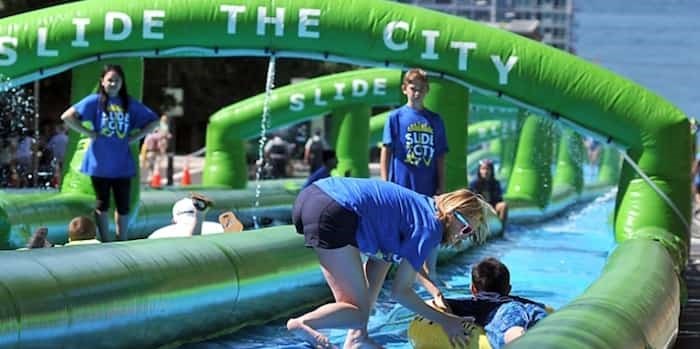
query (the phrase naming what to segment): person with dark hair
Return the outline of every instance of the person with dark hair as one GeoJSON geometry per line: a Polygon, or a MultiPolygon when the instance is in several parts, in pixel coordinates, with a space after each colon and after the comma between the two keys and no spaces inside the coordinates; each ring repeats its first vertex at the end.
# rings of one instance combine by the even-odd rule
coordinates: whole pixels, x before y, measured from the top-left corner
{"type": "Polygon", "coordinates": [[[305,144],[304,149],[304,161],[309,165],[310,173],[316,172],[324,163],[323,156],[324,151],[329,148],[322,136],[322,133],[320,129],[315,129],[313,135],[309,138],[305,144]]]}
{"type": "Polygon", "coordinates": [[[48,233],[48,227],[38,227],[35,231],[31,237],[26,245],[26,249],[44,248],[49,247],[55,246],[49,241],[47,237],[48,233]]]}
{"type": "Polygon", "coordinates": [[[101,241],[105,242],[114,240],[114,236],[109,233],[107,214],[109,207],[111,193],[113,192],[116,204],[115,217],[116,233],[120,240],[127,240],[130,205],[131,179],[137,174],[137,165],[131,153],[130,144],[135,143],[158,126],[158,119],[156,114],[143,104],[128,95],[124,72],[120,65],[106,65],[103,70],[98,85],[98,92],[88,96],[66,110],[61,117],[69,128],[91,139],[82,163],[81,172],[90,176],[97,199],[95,217],[101,241]]]}
{"type": "Polygon", "coordinates": [[[264,156],[266,161],[270,167],[270,172],[269,176],[274,179],[286,177],[287,175],[287,167],[290,155],[290,144],[286,141],[278,134],[267,141],[264,147],[264,156]]]}
{"type": "Polygon", "coordinates": [[[312,173],[304,184],[303,188],[307,187],[316,181],[325,178],[330,177],[332,170],[336,168],[337,164],[337,160],[335,151],[331,150],[324,150],[322,153],[322,160],[323,158],[322,166],[312,173]]]}
{"type": "Polygon", "coordinates": [[[443,305],[432,303],[435,307],[459,316],[472,316],[476,324],[483,327],[492,348],[499,349],[524,334],[526,330],[532,327],[548,314],[546,306],[540,303],[521,297],[510,295],[511,287],[509,270],[505,265],[495,258],[489,257],[482,260],[471,269],[471,287],[472,297],[464,299],[445,298],[443,305]]]}
{"type": "Polygon", "coordinates": [[[89,244],[97,244],[101,242],[96,239],[96,227],[94,222],[85,216],[78,216],[71,220],[68,227],[68,233],[69,241],[63,246],[71,246],[89,244]]]}
{"type": "Polygon", "coordinates": [[[495,177],[494,172],[494,165],[492,160],[488,159],[484,159],[479,162],[479,168],[477,174],[477,178],[470,183],[469,188],[473,191],[483,196],[483,197],[495,210],[504,226],[506,222],[508,213],[508,207],[503,198],[501,184],[495,177]]]}

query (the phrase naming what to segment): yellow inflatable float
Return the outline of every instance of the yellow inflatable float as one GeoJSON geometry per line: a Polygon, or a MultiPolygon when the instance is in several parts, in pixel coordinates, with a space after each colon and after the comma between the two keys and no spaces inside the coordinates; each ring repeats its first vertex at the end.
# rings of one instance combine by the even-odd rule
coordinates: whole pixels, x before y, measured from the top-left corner
{"type": "MultiPolygon", "coordinates": [[[[408,330],[408,336],[410,344],[417,349],[438,349],[453,348],[448,337],[440,325],[420,316],[416,316],[409,325],[408,330]]],[[[491,349],[488,339],[482,327],[468,321],[465,325],[465,331],[468,335],[469,342],[466,349],[491,349]]]]}
{"type": "MultiPolygon", "coordinates": [[[[440,325],[433,322],[420,316],[416,316],[410,323],[408,327],[408,335],[409,341],[413,348],[420,349],[438,349],[455,348],[450,342],[448,337],[440,325]]],[[[484,330],[481,326],[468,322],[465,325],[465,332],[468,333],[468,344],[464,349],[492,349],[484,330]]],[[[545,309],[549,315],[555,310],[547,305],[545,309]]],[[[433,308],[440,309],[429,302],[433,308]]]]}

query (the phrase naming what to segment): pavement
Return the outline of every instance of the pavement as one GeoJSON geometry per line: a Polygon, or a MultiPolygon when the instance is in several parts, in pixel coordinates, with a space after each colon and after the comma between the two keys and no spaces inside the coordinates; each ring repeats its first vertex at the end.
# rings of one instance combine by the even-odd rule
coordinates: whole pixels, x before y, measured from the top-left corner
{"type": "Polygon", "coordinates": [[[688,293],[688,300],[685,306],[681,310],[680,323],[678,337],[674,349],[696,349],[700,348],[700,213],[694,214],[691,230],[691,245],[689,259],[684,273],[686,281],[688,293]]]}

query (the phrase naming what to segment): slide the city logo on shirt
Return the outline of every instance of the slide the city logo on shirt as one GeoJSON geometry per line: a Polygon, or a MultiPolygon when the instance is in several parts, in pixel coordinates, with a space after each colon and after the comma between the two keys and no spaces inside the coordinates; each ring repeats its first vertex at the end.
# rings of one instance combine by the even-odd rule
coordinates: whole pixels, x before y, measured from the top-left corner
{"type": "Polygon", "coordinates": [[[112,137],[116,134],[118,138],[122,139],[126,137],[129,126],[129,116],[119,104],[109,104],[107,107],[107,112],[102,112],[101,127],[100,133],[107,137],[112,137]]]}
{"type": "Polygon", "coordinates": [[[421,164],[427,167],[431,165],[435,153],[434,132],[433,128],[428,123],[422,122],[418,122],[409,125],[406,132],[405,137],[406,156],[404,161],[409,164],[416,166],[421,166],[421,164]]]}

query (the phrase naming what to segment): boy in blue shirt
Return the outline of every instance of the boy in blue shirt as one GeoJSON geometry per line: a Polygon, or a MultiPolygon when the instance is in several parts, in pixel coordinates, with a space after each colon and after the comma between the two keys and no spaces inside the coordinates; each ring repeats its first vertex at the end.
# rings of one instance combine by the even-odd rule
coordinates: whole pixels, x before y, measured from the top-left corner
{"type": "Polygon", "coordinates": [[[492,256],[481,261],[476,265],[472,267],[471,276],[472,280],[471,287],[472,297],[464,299],[445,299],[445,304],[435,306],[458,316],[473,316],[475,323],[483,327],[492,348],[499,349],[514,340],[523,335],[526,330],[532,327],[548,314],[544,305],[525,298],[509,295],[511,290],[509,269],[502,263],[492,256]]]}
{"type": "Polygon", "coordinates": [[[395,110],[390,113],[384,128],[380,158],[380,170],[381,178],[398,184],[422,194],[430,196],[442,193],[444,189],[444,156],[448,149],[446,141],[444,125],[440,116],[424,107],[423,101],[429,89],[427,74],[419,69],[412,69],[405,74],[401,89],[403,94],[407,97],[407,104],[395,110]]]}

